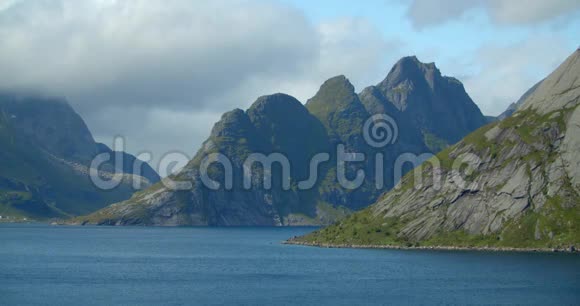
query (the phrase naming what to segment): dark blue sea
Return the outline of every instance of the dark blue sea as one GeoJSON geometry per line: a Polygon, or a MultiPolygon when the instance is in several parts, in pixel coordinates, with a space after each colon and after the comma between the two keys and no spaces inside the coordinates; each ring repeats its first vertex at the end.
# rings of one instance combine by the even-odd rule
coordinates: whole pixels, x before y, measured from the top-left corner
{"type": "Polygon", "coordinates": [[[313,228],[156,228],[134,227],[78,227],[14,224],[0,224],[0,305],[213,305],[230,304],[253,305],[288,305],[455,304],[526,304],[549,305],[563,304],[578,305],[580,301],[580,255],[556,254],[387,250],[327,249],[280,244],[287,238],[309,232],[313,228]]]}

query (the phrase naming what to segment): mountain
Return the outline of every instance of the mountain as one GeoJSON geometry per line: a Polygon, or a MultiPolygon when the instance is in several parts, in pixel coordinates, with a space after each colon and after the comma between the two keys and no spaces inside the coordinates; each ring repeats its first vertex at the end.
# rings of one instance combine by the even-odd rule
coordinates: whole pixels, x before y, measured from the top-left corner
{"type": "MultiPolygon", "coordinates": [[[[2,148],[0,152],[0,215],[7,217],[42,219],[54,217],[65,217],[88,213],[114,202],[128,198],[134,192],[130,187],[131,180],[142,180],[145,187],[159,180],[158,175],[146,163],[142,167],[146,177],[132,176],[132,163],[130,171],[125,171],[124,182],[119,188],[108,191],[99,191],[90,180],[88,174],[92,159],[99,154],[111,151],[107,146],[96,143],[84,122],[81,118],[64,99],[9,92],[0,92],[0,141],[2,148]]],[[[114,177],[114,163],[109,162],[102,165],[100,175],[106,177],[114,177]]],[[[135,161],[135,157],[125,153],[121,153],[122,158],[128,162],[135,161]]]]}
{"type": "MultiPolygon", "coordinates": [[[[414,56],[403,58],[397,62],[383,81],[374,87],[383,95],[382,99],[389,102],[402,112],[405,121],[410,122],[422,131],[427,144],[431,145],[435,140],[444,142],[448,144],[454,144],[469,133],[486,124],[486,119],[479,109],[466,92],[461,82],[453,77],[443,76],[434,63],[422,63],[414,56]]],[[[434,144],[435,151],[441,147],[434,144]]]]}
{"type": "MultiPolygon", "coordinates": [[[[434,64],[423,64],[413,57],[400,60],[380,86],[367,87],[359,95],[346,76],[336,76],[323,83],[317,93],[303,105],[293,97],[283,94],[259,97],[246,112],[239,109],[224,114],[192,161],[179,173],[121,203],[117,203],[86,217],[75,218],[74,223],[129,225],[135,224],[154,225],[202,225],[221,226],[244,225],[286,225],[327,224],[374,203],[380,194],[394,186],[397,178],[393,174],[400,155],[409,154],[417,164],[428,157],[423,153],[433,153],[485,123],[485,118],[457,80],[442,76],[434,64]],[[252,152],[265,154],[280,153],[289,159],[289,175],[275,163],[271,170],[252,166],[253,179],[249,188],[243,186],[244,161],[252,152]],[[209,169],[212,177],[221,184],[217,191],[207,187],[199,170],[205,160],[217,153],[223,154],[231,161],[234,175],[233,188],[225,189],[226,168],[214,164],[209,169]],[[328,153],[327,160],[317,165],[316,183],[306,188],[300,188],[302,182],[308,178],[313,166],[310,161],[318,153],[328,153]],[[359,186],[341,184],[340,169],[344,169],[344,179],[353,180],[361,170],[366,176],[359,186]],[[440,127],[441,118],[432,118],[418,110],[423,105],[428,105],[439,116],[445,116],[445,127],[440,127]],[[362,161],[341,164],[340,157],[362,152],[367,158],[362,161]],[[389,143],[378,145],[367,134],[375,132],[379,136],[392,137],[389,143]],[[265,170],[274,180],[272,188],[267,190],[260,179],[265,170]],[[401,83],[409,84],[404,99],[398,87],[401,83]],[[191,186],[176,191],[173,187],[177,180],[180,186],[191,186]],[[380,175],[385,180],[379,187],[375,178],[380,175]],[[377,166],[378,153],[382,154],[383,165],[377,166]],[[288,179],[290,188],[284,188],[282,177],[288,179]],[[369,129],[376,125],[378,130],[364,131],[368,124],[369,129]]],[[[403,172],[412,169],[411,163],[404,163],[403,172]]]]}
{"type": "Polygon", "coordinates": [[[577,152],[580,148],[580,50],[577,50],[532,91],[527,93],[519,109],[513,116],[481,128],[405,176],[395,189],[385,194],[372,206],[334,225],[297,239],[290,242],[319,245],[416,246],[504,247],[527,248],[566,248],[580,244],[580,156],[577,152]],[[422,182],[415,182],[416,177],[422,178],[422,182]]]}
{"type": "Polygon", "coordinates": [[[431,152],[428,147],[424,145],[420,130],[409,122],[402,119],[402,114],[397,108],[374,95],[381,93],[372,92],[370,88],[365,89],[360,95],[356,94],[354,87],[345,76],[337,76],[324,82],[315,96],[307,101],[306,108],[325,126],[329,139],[331,158],[330,166],[327,170],[319,189],[320,201],[333,206],[339,205],[352,210],[358,210],[372,204],[384,190],[392,188],[395,182],[392,176],[386,176],[384,183],[384,188],[376,188],[374,178],[376,173],[374,156],[378,153],[384,154],[384,173],[392,173],[396,157],[406,152],[412,152],[416,154],[431,152]],[[384,114],[393,119],[394,126],[387,127],[387,133],[397,129],[396,141],[384,147],[376,148],[368,144],[364,134],[364,124],[372,115],[384,114]],[[361,186],[355,189],[345,188],[337,183],[337,148],[339,144],[344,145],[346,152],[364,153],[368,158],[364,161],[350,164],[346,169],[345,176],[349,178],[356,177],[357,171],[364,170],[366,177],[361,186]]]}

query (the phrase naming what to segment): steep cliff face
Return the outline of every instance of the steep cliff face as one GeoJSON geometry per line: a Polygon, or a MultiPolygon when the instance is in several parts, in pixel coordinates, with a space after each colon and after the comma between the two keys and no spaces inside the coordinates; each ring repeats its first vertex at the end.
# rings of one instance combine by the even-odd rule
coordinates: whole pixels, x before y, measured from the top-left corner
{"type": "Polygon", "coordinates": [[[341,75],[332,78],[323,83],[315,96],[308,100],[306,107],[310,113],[320,120],[325,127],[332,143],[342,143],[348,146],[355,147],[359,147],[363,145],[362,132],[363,125],[369,116],[356,93],[354,87],[346,77],[341,75]]]}
{"type": "MultiPolygon", "coordinates": [[[[2,146],[0,153],[0,215],[41,219],[83,214],[96,210],[114,202],[128,198],[133,192],[130,186],[133,180],[143,181],[143,188],[160,179],[157,175],[146,163],[143,167],[148,178],[132,176],[132,170],[123,172],[122,178],[125,182],[117,189],[109,191],[100,191],[93,185],[88,176],[91,162],[94,157],[105,150],[105,146],[100,146],[95,143],[91,134],[84,122],[64,99],[2,92],[0,96],[0,142],[2,146]]],[[[105,177],[113,177],[114,163],[110,162],[103,165],[100,174],[105,177]]],[[[133,156],[123,153],[124,159],[135,161],[133,156]]]]}
{"type": "Polygon", "coordinates": [[[578,106],[580,94],[580,51],[576,51],[526,98],[518,112],[503,121],[490,124],[469,135],[456,145],[438,154],[439,165],[434,159],[405,176],[398,187],[382,196],[376,204],[335,225],[298,239],[310,243],[392,245],[438,245],[532,247],[563,247],[580,244],[580,201],[579,142],[580,110],[578,106]],[[416,183],[415,173],[422,178],[422,183],[416,183]],[[462,164],[472,170],[465,172],[462,164]]]}
{"type": "MultiPolygon", "coordinates": [[[[381,93],[370,87],[366,89],[358,96],[355,92],[354,86],[343,76],[337,76],[326,81],[320,88],[316,95],[307,102],[306,106],[312,114],[318,118],[324,125],[329,136],[330,152],[332,156],[329,168],[320,187],[320,201],[336,206],[340,205],[352,210],[358,210],[372,204],[381,193],[393,187],[395,182],[392,175],[397,157],[404,153],[412,153],[418,155],[432,152],[425,146],[420,130],[408,121],[404,120],[401,112],[390,103],[385,101],[381,93]],[[350,163],[346,169],[346,178],[355,178],[358,171],[363,170],[366,176],[361,186],[354,189],[345,188],[337,182],[336,152],[339,144],[344,145],[346,151],[366,154],[366,161],[350,163]],[[386,137],[393,137],[393,142],[377,148],[368,143],[365,134],[371,132],[364,130],[365,124],[372,116],[382,114],[389,116],[393,121],[385,129],[386,137]],[[376,188],[376,162],[375,155],[380,152],[383,156],[383,173],[386,173],[383,183],[384,187],[376,188]]],[[[385,123],[378,120],[378,124],[385,123]]]]}
{"type": "Polygon", "coordinates": [[[403,58],[397,62],[383,81],[375,86],[383,96],[384,101],[390,103],[402,112],[403,120],[412,123],[427,135],[426,137],[434,137],[448,144],[454,144],[469,133],[486,124],[486,119],[466,92],[461,82],[453,77],[443,76],[434,63],[422,63],[415,56],[403,58]]]}
{"type": "MultiPolygon", "coordinates": [[[[446,147],[456,136],[479,125],[484,118],[456,80],[450,86],[448,78],[442,77],[434,65],[423,64],[414,59],[403,59],[393,69],[383,86],[372,86],[357,94],[354,87],[345,76],[338,76],[327,80],[305,106],[292,97],[282,94],[260,97],[247,111],[235,110],[224,115],[214,127],[210,136],[196,156],[184,171],[173,178],[193,183],[191,189],[174,192],[161,183],[137,195],[131,199],[75,221],[101,224],[196,225],[281,225],[328,224],[352,211],[366,207],[374,202],[380,194],[394,186],[396,162],[398,157],[407,152],[416,156],[446,147]],[[230,158],[235,169],[242,169],[244,160],[252,153],[282,153],[289,161],[291,190],[283,190],[279,177],[286,177],[278,167],[273,167],[271,173],[274,180],[274,188],[265,191],[258,181],[252,181],[251,189],[243,188],[240,177],[235,180],[231,190],[208,190],[203,186],[198,169],[205,157],[213,153],[220,153],[230,158]],[[366,175],[360,187],[352,188],[339,183],[338,172],[338,147],[342,145],[346,153],[364,153],[366,160],[358,162],[349,162],[345,168],[345,177],[352,181],[362,169],[366,175]],[[365,139],[365,125],[373,115],[386,115],[392,119],[391,126],[379,132],[388,137],[393,137],[393,141],[383,146],[377,146],[365,139]],[[328,153],[329,159],[318,167],[316,184],[306,190],[298,187],[312,172],[310,161],[316,153],[328,153]],[[455,135],[444,135],[447,130],[439,129],[440,118],[423,118],[429,114],[412,111],[425,103],[447,115],[445,124],[455,135]],[[394,99],[399,94],[391,92],[402,82],[418,85],[408,89],[406,98],[394,99]],[[377,166],[376,157],[380,153],[384,164],[377,166]],[[383,182],[378,186],[376,177],[382,173],[383,182]],[[433,68],[427,72],[425,67],[433,68]]],[[[211,170],[218,180],[224,182],[223,169],[211,170]]]]}

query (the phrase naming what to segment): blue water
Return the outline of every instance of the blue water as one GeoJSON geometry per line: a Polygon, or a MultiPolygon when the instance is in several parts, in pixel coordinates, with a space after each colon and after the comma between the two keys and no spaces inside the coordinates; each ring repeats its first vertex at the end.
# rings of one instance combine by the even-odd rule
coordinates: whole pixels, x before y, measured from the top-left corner
{"type": "Polygon", "coordinates": [[[312,228],[154,228],[132,227],[63,227],[43,225],[18,225],[2,224],[0,228],[0,305],[24,304],[45,305],[118,304],[132,305],[231,304],[279,304],[322,305],[475,303],[480,304],[502,304],[507,303],[552,305],[580,303],[580,256],[567,254],[540,254],[428,251],[325,249],[279,244],[286,238],[308,232],[312,228]]]}

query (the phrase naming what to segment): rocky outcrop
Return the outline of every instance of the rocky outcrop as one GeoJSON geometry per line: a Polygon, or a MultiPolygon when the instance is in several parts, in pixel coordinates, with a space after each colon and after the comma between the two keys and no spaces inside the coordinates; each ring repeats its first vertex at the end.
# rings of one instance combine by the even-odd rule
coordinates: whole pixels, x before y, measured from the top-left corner
{"type": "Polygon", "coordinates": [[[580,243],[580,215],[579,170],[580,156],[578,155],[580,119],[579,97],[580,51],[576,51],[548,77],[526,98],[518,112],[502,121],[490,124],[476,131],[405,176],[395,189],[383,195],[378,202],[363,212],[358,213],[335,225],[298,239],[303,242],[314,244],[360,245],[453,246],[471,246],[563,248],[580,243]]]}
{"type": "Polygon", "coordinates": [[[566,133],[560,147],[561,151],[562,163],[565,168],[566,174],[570,180],[571,186],[578,192],[580,192],[580,160],[578,157],[580,150],[580,108],[576,108],[569,119],[566,128],[566,133]]]}
{"type": "Polygon", "coordinates": [[[580,51],[577,51],[572,55],[547,78],[540,83],[536,90],[534,90],[524,102],[521,107],[522,110],[530,109],[540,114],[546,114],[554,111],[572,107],[578,103],[580,87],[580,77],[578,73],[580,70],[580,51]]]}

